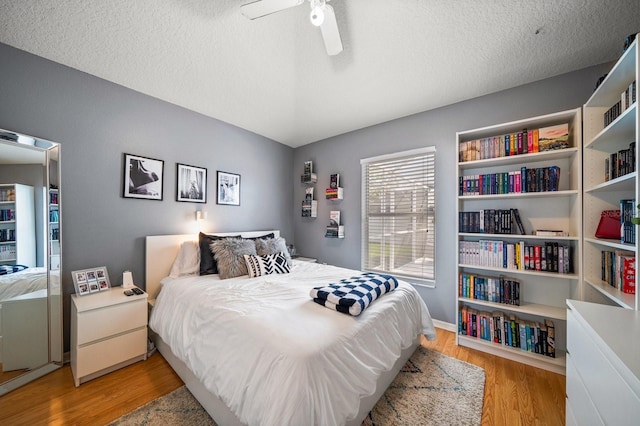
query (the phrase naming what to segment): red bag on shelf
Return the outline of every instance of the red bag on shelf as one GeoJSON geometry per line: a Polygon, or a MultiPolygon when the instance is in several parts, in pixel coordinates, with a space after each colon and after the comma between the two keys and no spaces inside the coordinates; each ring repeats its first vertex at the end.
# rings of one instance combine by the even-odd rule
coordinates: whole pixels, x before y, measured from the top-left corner
{"type": "Polygon", "coordinates": [[[620,210],[605,210],[601,212],[601,217],[595,233],[595,238],[614,239],[620,239],[621,233],[620,210]]]}

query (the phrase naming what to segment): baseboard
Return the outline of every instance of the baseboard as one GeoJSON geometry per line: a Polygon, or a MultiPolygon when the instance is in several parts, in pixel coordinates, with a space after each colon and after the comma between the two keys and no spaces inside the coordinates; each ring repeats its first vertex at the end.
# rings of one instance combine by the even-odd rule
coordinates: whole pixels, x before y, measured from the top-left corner
{"type": "Polygon", "coordinates": [[[454,333],[458,330],[456,324],[454,324],[434,319],[433,320],[434,325],[436,328],[440,328],[454,333]]]}

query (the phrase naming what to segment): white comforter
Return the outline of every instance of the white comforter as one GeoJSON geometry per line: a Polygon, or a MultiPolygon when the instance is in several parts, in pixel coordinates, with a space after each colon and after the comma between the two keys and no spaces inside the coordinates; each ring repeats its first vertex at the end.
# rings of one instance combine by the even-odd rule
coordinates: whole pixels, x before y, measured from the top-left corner
{"type": "Polygon", "coordinates": [[[46,268],[40,267],[33,267],[14,273],[0,276],[0,301],[5,300],[47,288],[47,272],[46,268]]]}
{"type": "Polygon", "coordinates": [[[357,275],[358,271],[305,262],[295,261],[290,274],[220,280],[215,276],[196,276],[174,279],[166,278],[152,313],[150,325],[210,391],[219,396],[244,424],[252,425],[338,425],[354,418],[358,411],[360,397],[373,394],[378,375],[391,368],[403,349],[411,345],[418,334],[422,333],[429,339],[435,338],[435,330],[426,306],[416,290],[409,284],[402,282],[396,290],[378,299],[357,318],[330,310],[312,301],[309,296],[310,288],[357,275]]]}

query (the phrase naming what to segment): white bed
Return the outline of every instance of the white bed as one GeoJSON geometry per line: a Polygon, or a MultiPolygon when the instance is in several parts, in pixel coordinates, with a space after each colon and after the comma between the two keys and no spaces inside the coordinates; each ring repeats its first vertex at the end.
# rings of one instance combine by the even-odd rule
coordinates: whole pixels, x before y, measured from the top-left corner
{"type": "Polygon", "coordinates": [[[43,267],[33,267],[17,272],[5,275],[0,275],[0,301],[10,299],[47,288],[47,269],[43,267]]]}
{"type": "MultiPolygon", "coordinates": [[[[247,276],[221,280],[216,276],[167,277],[182,241],[197,240],[197,235],[146,237],[147,291],[155,303],[150,323],[159,350],[185,382],[187,386],[219,425],[325,425],[340,424],[359,425],[418,345],[421,334],[433,339],[435,332],[427,308],[411,285],[401,282],[397,289],[375,301],[358,317],[341,314],[314,303],[308,295],[311,288],[357,275],[357,271],[295,260],[290,274],[275,274],[252,278],[247,276]]],[[[262,235],[271,231],[241,234],[245,237],[262,235]]]]}

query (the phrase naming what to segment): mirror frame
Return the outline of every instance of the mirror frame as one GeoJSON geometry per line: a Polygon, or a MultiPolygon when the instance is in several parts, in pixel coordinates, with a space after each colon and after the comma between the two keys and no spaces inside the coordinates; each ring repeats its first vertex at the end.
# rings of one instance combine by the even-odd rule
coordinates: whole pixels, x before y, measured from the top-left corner
{"type": "Polygon", "coordinates": [[[0,396],[62,367],[63,363],[63,302],[62,277],[62,220],[61,159],[60,144],[52,141],[7,130],[0,129],[0,144],[15,144],[26,149],[38,151],[44,153],[44,181],[46,201],[46,221],[46,243],[44,259],[47,273],[48,343],[48,362],[43,365],[29,370],[20,375],[0,384],[0,396]],[[60,268],[57,272],[59,282],[56,289],[51,286],[50,250],[50,234],[49,230],[50,220],[48,213],[51,201],[49,195],[49,190],[53,181],[57,182],[58,188],[58,215],[60,268]],[[57,321],[58,327],[54,327],[57,321]]]}

